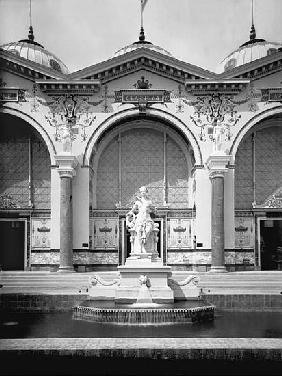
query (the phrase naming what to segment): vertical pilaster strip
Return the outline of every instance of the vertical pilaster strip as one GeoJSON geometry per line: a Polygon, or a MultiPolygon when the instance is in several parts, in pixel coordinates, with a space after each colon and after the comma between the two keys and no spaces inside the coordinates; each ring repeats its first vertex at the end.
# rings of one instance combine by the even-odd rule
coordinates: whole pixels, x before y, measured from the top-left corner
{"type": "Polygon", "coordinates": [[[122,196],[122,140],[121,133],[119,133],[118,138],[118,171],[119,169],[118,176],[118,197],[119,203],[121,206],[122,196]]]}
{"type": "Polygon", "coordinates": [[[29,162],[28,182],[29,196],[28,205],[31,209],[33,206],[33,196],[32,189],[33,185],[32,176],[32,142],[31,137],[29,137],[28,142],[28,160],[29,162]]]}
{"type": "Polygon", "coordinates": [[[256,150],[256,132],[255,132],[253,133],[252,134],[252,179],[253,197],[253,205],[257,204],[256,203],[256,154],[255,156],[256,150]]]}
{"type": "Polygon", "coordinates": [[[167,136],[166,132],[164,132],[163,143],[163,158],[164,162],[163,167],[163,203],[165,207],[167,204],[168,193],[167,190],[167,136]]]}

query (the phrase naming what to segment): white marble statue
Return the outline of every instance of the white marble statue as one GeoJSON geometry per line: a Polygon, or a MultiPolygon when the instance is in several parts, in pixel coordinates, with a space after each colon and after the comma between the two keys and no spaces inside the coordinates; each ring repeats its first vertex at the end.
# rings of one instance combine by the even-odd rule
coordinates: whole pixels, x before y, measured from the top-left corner
{"type": "Polygon", "coordinates": [[[133,205],[131,210],[127,213],[126,218],[126,223],[127,227],[131,234],[131,255],[137,254],[150,253],[157,253],[158,230],[158,224],[154,223],[153,219],[151,218],[151,214],[155,213],[155,208],[152,204],[152,202],[149,197],[147,188],[143,186],[139,190],[139,195],[137,199],[133,205]]]}

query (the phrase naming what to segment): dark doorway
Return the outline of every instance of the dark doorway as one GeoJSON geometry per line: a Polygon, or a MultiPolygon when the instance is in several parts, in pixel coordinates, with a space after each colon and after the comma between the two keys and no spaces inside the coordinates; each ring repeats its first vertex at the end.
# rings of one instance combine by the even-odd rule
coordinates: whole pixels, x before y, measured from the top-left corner
{"type": "Polygon", "coordinates": [[[25,237],[25,221],[8,220],[10,221],[0,221],[0,263],[2,270],[24,270],[24,259],[25,237]]]}
{"type": "Polygon", "coordinates": [[[261,256],[261,270],[282,270],[282,220],[271,219],[267,220],[260,220],[260,230],[261,242],[260,246],[261,256]]]}
{"type": "MultiPolygon", "coordinates": [[[[124,262],[126,258],[129,257],[130,253],[130,234],[126,227],[126,225],[124,221],[125,231],[125,235],[124,254],[124,262]]],[[[159,257],[161,257],[161,245],[160,245],[162,237],[162,233],[161,220],[155,220],[153,221],[159,224],[159,233],[158,237],[159,239],[157,245],[157,249],[159,257]]]]}

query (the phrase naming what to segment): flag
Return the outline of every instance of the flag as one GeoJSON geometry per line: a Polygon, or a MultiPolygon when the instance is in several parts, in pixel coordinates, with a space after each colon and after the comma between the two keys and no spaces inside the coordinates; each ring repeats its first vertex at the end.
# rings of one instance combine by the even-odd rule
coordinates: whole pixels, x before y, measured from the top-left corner
{"type": "Polygon", "coordinates": [[[146,5],[148,1],[149,0],[141,0],[141,12],[143,12],[146,5]]]}

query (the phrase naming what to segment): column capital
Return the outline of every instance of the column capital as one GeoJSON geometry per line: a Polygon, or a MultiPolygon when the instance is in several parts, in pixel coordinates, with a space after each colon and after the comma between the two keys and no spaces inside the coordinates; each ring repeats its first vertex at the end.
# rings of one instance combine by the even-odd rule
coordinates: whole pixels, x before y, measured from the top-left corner
{"type": "Polygon", "coordinates": [[[215,177],[223,177],[224,175],[228,170],[227,166],[230,161],[232,157],[230,155],[222,154],[214,154],[210,155],[206,162],[206,164],[209,170],[210,177],[211,179],[215,177]]]}
{"type": "Polygon", "coordinates": [[[55,156],[55,159],[58,167],[57,167],[60,177],[65,177],[70,178],[74,177],[76,173],[75,169],[78,163],[77,159],[75,156],[67,154],[60,154],[55,156]]]}
{"type": "Polygon", "coordinates": [[[219,178],[224,178],[224,176],[226,172],[227,168],[226,170],[210,170],[209,173],[209,177],[210,179],[219,178]]]}

